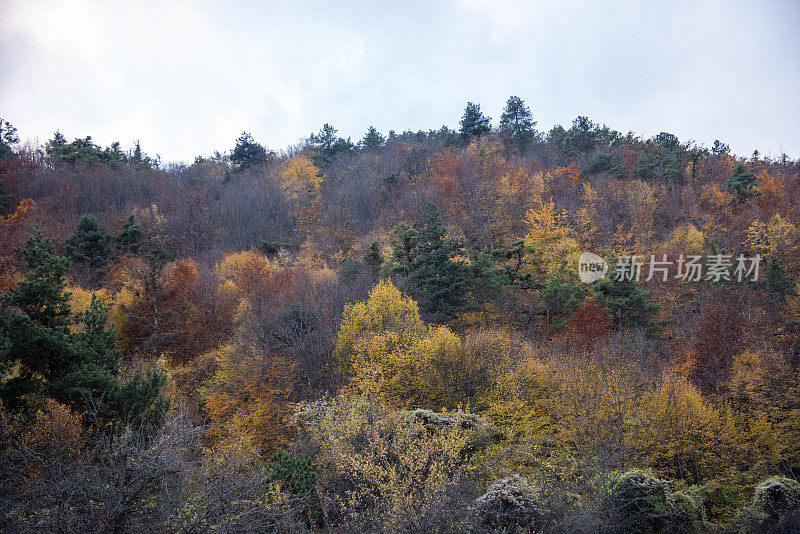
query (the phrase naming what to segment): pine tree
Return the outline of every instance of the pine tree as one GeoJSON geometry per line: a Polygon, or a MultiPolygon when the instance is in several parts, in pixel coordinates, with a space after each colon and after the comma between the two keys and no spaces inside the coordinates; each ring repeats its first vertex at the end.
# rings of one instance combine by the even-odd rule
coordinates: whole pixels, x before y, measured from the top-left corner
{"type": "Polygon", "coordinates": [[[377,149],[383,146],[385,142],[384,136],[373,127],[375,126],[370,126],[367,132],[364,137],[360,143],[363,148],[369,151],[377,149]]]}
{"type": "Polygon", "coordinates": [[[787,276],[785,268],[775,255],[771,255],[766,264],[764,279],[760,284],[762,288],[768,291],[776,293],[781,297],[791,292],[794,286],[792,282],[787,276]]]}
{"type": "Polygon", "coordinates": [[[112,255],[112,250],[110,244],[113,238],[92,214],[84,214],[80,219],[73,234],[64,244],[64,250],[67,255],[74,263],[82,265],[85,269],[85,274],[88,282],[93,285],[105,272],[105,268],[112,255]]]}
{"type": "Polygon", "coordinates": [[[422,307],[427,311],[436,313],[443,319],[448,320],[468,307],[466,296],[472,286],[468,264],[452,258],[463,254],[463,244],[455,239],[447,238],[441,215],[436,205],[428,205],[419,231],[419,239],[414,256],[408,267],[408,279],[418,295],[422,307]]]}
{"type": "Polygon", "coordinates": [[[318,167],[327,167],[337,155],[352,151],[355,147],[350,140],[341,138],[336,135],[338,130],[326,122],[318,134],[311,134],[308,139],[315,152],[312,158],[313,163],[318,167]]]}
{"type": "Polygon", "coordinates": [[[659,309],[659,305],[651,301],[652,292],[631,281],[616,280],[613,276],[611,279],[602,279],[594,284],[593,290],[598,301],[614,319],[616,324],[621,327],[634,326],[645,326],[651,329],[659,327],[653,320],[659,309]]]}
{"type": "Polygon", "coordinates": [[[390,271],[408,275],[411,263],[416,254],[416,248],[419,241],[419,233],[417,229],[405,223],[400,223],[393,228],[393,232],[394,236],[391,241],[392,253],[392,257],[390,261],[390,271]]]}
{"type": "Polygon", "coordinates": [[[488,133],[491,131],[490,123],[491,118],[483,115],[480,109],[480,105],[468,101],[464,113],[460,122],[461,128],[460,132],[462,140],[467,144],[473,137],[479,137],[488,133]]]}
{"type": "Polygon", "coordinates": [[[65,274],[69,267],[68,258],[55,255],[54,240],[45,237],[39,229],[26,240],[22,254],[27,270],[24,279],[0,297],[0,341],[0,346],[6,345],[2,360],[2,375],[11,377],[0,384],[0,397],[5,405],[13,410],[24,408],[24,396],[42,391],[48,381],[65,373],[75,358],[76,348],[72,341],[68,327],[70,322],[69,295],[65,290],[66,285],[65,274]]]}
{"type": "Polygon", "coordinates": [[[122,222],[122,227],[119,233],[115,238],[117,251],[124,254],[125,253],[135,254],[138,252],[143,240],[143,229],[136,221],[134,215],[131,215],[122,222]]]}
{"type": "Polygon", "coordinates": [[[17,133],[17,129],[10,123],[0,117],[0,159],[11,159],[16,157],[13,147],[20,142],[17,133]]]}
{"type": "Polygon", "coordinates": [[[236,140],[236,144],[231,154],[230,159],[238,171],[242,171],[252,167],[266,162],[269,156],[265,147],[256,142],[250,133],[244,131],[241,136],[236,140]]]}
{"type": "Polygon", "coordinates": [[[534,128],[536,124],[529,109],[525,104],[523,100],[516,96],[512,96],[508,100],[500,121],[500,126],[501,130],[510,131],[515,141],[520,149],[524,150],[536,135],[534,128]]]}
{"type": "Polygon", "coordinates": [[[566,260],[560,264],[556,272],[544,282],[540,292],[543,304],[538,314],[545,316],[547,324],[554,330],[560,330],[567,322],[569,317],[578,307],[582,303],[585,296],[585,290],[577,281],[577,275],[572,271],[566,270],[566,260]]]}
{"type": "Polygon", "coordinates": [[[378,276],[382,267],[384,262],[384,258],[380,248],[380,244],[376,241],[373,241],[368,248],[363,257],[364,263],[370,267],[374,276],[378,276]]]}
{"type": "Polygon", "coordinates": [[[754,188],[757,178],[755,174],[748,172],[743,164],[739,163],[736,167],[733,173],[727,180],[727,186],[730,191],[735,193],[739,201],[743,201],[756,194],[754,188]]]}
{"type": "Polygon", "coordinates": [[[52,398],[88,415],[88,422],[98,427],[111,423],[157,423],[165,409],[167,401],[159,396],[165,380],[164,374],[152,369],[145,374],[136,373],[122,383],[118,376],[118,365],[121,354],[116,344],[116,330],[107,326],[107,310],[94,294],[89,309],[72,317],[68,304],[69,295],[66,291],[65,274],[69,267],[69,259],[55,254],[54,241],[37,230],[26,242],[22,252],[28,269],[23,280],[0,297],[0,370],[7,379],[0,383],[0,398],[5,406],[14,411],[31,413],[36,411],[36,404],[43,396],[52,398]],[[74,332],[69,328],[75,321],[81,326],[74,332]]]}

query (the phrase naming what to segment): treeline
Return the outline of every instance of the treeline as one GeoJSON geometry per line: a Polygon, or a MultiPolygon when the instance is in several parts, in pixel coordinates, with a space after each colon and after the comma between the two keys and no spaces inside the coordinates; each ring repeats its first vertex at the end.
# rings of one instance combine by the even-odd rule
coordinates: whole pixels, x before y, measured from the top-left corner
{"type": "Polygon", "coordinates": [[[277,153],[243,132],[231,149],[178,166],[115,144],[100,148],[88,138],[67,141],[59,132],[43,146],[21,146],[14,126],[0,120],[0,444],[2,448],[2,525],[10,530],[223,530],[398,532],[792,531],[798,527],[800,444],[800,165],[785,158],[737,157],[719,140],[709,149],[665,132],[646,140],[581,118],[541,133],[522,99],[511,97],[495,127],[477,104],[468,103],[458,129],[382,134],[371,127],[360,141],[341,138],[329,123],[293,149],[277,153]],[[615,279],[617,259],[635,256],[644,262],[697,256],[700,268],[720,272],[720,258],[762,258],[760,271],[742,282],[731,276],[615,279]],[[580,282],[576,259],[583,250],[597,253],[612,266],[608,276],[590,285],[580,282]]]}

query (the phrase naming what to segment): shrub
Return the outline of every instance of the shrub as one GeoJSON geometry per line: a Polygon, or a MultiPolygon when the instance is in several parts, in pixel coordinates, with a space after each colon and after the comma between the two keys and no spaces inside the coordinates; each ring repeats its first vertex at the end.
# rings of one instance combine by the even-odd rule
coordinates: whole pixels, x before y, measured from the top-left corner
{"type": "Polygon", "coordinates": [[[645,534],[665,532],[698,532],[704,522],[704,515],[701,507],[688,495],[678,492],[673,492],[669,481],[659,479],[641,470],[631,470],[613,480],[608,495],[602,500],[601,511],[606,520],[609,532],[628,532],[645,534]]]}
{"type": "Polygon", "coordinates": [[[800,505],[800,482],[781,476],[776,476],[768,479],[757,486],[748,514],[747,523],[760,530],[766,530],[767,528],[780,525],[783,520],[789,518],[800,505]]]}
{"type": "Polygon", "coordinates": [[[551,526],[566,512],[566,508],[554,506],[547,492],[518,474],[514,474],[491,485],[484,494],[474,501],[473,506],[478,520],[477,531],[486,530],[496,532],[538,532],[551,526]]]}
{"type": "Polygon", "coordinates": [[[331,400],[322,400],[305,406],[297,415],[300,434],[299,447],[315,457],[315,467],[319,475],[318,488],[323,514],[334,526],[353,532],[460,532],[468,529],[467,515],[463,513],[477,494],[475,481],[478,475],[471,460],[476,440],[484,434],[461,424],[469,417],[456,413],[444,415],[426,411],[410,412],[393,411],[377,403],[363,398],[341,396],[331,400]]]}

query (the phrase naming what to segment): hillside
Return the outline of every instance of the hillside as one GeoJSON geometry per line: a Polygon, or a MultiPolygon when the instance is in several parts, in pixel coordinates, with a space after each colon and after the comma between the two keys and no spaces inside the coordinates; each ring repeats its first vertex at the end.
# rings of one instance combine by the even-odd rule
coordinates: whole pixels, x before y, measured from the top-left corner
{"type": "Polygon", "coordinates": [[[44,144],[21,143],[15,126],[0,120],[0,468],[0,527],[12,531],[537,532],[793,532],[800,521],[800,160],[733,154],[722,140],[709,147],[664,132],[647,139],[578,117],[568,126],[539,132],[528,104],[512,96],[493,125],[479,105],[468,102],[458,128],[382,133],[371,127],[360,140],[342,138],[329,123],[288,149],[267,148],[246,132],[215,154],[198,156],[192,164],[164,163],[141,147],[97,146],[90,137],[69,140],[58,132],[44,144]],[[586,251],[605,275],[587,282],[586,251]]]}

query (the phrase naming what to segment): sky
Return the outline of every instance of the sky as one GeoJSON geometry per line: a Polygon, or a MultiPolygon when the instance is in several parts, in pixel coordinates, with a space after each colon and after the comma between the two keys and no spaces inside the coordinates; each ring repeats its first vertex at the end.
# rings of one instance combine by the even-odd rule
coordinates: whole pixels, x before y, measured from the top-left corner
{"type": "Polygon", "coordinates": [[[736,154],[749,156],[756,148],[764,155],[800,158],[800,2],[795,1],[577,1],[465,0],[317,2],[224,1],[0,0],[0,116],[16,126],[22,138],[44,143],[58,129],[69,138],[90,136],[102,146],[118,140],[128,149],[139,139],[145,152],[175,162],[230,149],[242,131],[250,131],[256,140],[277,151],[296,144],[329,122],[345,137],[360,139],[371,124],[382,132],[457,127],[467,101],[477,102],[496,125],[508,96],[520,96],[530,107],[542,132],[557,124],[568,126],[577,115],[647,138],[663,131],[710,146],[716,138],[728,143],[736,154]]]}

